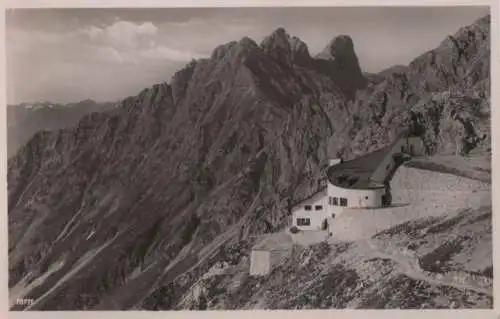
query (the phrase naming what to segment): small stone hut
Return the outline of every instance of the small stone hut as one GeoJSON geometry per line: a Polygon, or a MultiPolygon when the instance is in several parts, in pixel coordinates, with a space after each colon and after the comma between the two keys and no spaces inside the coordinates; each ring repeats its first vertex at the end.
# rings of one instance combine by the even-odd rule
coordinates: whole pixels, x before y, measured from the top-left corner
{"type": "Polygon", "coordinates": [[[293,247],[293,241],[291,236],[285,232],[281,232],[266,236],[252,248],[251,256],[250,273],[251,276],[264,276],[270,273],[272,269],[281,263],[291,255],[293,247]]]}

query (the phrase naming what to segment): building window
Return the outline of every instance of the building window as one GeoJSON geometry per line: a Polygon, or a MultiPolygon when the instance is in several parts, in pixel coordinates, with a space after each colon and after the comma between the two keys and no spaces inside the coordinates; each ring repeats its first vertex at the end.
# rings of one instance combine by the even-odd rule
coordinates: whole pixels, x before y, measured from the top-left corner
{"type": "Polygon", "coordinates": [[[401,152],[404,153],[406,152],[406,150],[404,146],[401,146],[401,152]]]}
{"type": "Polygon", "coordinates": [[[323,208],[323,206],[321,205],[316,205],[315,208],[315,210],[322,210],[323,208]]]}
{"type": "Polygon", "coordinates": [[[340,204],[340,206],[345,206],[343,207],[347,206],[347,198],[340,198],[339,202],[340,204]]]}
{"type": "Polygon", "coordinates": [[[332,213],[332,219],[336,217],[335,213],[332,213]]]}
{"type": "Polygon", "coordinates": [[[310,226],[310,218],[297,218],[297,226],[310,226]]]}
{"type": "Polygon", "coordinates": [[[338,199],[339,198],[335,197],[333,199],[333,205],[338,206],[338,199]]]}
{"type": "Polygon", "coordinates": [[[311,205],[307,205],[303,208],[307,211],[308,211],[312,210],[312,206],[311,205]]]}
{"type": "Polygon", "coordinates": [[[365,196],[365,200],[368,200],[368,196],[365,196]]]}

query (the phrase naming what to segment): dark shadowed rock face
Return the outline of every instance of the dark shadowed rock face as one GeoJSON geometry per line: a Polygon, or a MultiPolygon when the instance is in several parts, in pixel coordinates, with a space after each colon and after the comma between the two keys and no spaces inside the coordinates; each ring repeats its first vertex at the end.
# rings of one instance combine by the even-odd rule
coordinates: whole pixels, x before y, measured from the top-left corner
{"type": "Polygon", "coordinates": [[[351,37],[347,35],[340,35],[331,40],[331,41],[323,51],[317,56],[324,59],[328,59],[335,60],[335,59],[343,61],[347,63],[350,62],[359,66],[355,54],[353,41],[351,37]]]}
{"type": "Polygon", "coordinates": [[[340,35],[331,40],[330,42],[321,53],[317,55],[317,67],[325,69],[336,79],[339,86],[346,92],[349,99],[353,98],[356,91],[365,88],[368,82],[367,78],[363,75],[356,53],[355,53],[353,41],[351,37],[347,35],[340,35]]]}
{"type": "MultiPolygon", "coordinates": [[[[431,153],[452,150],[459,143],[461,153],[480,145],[477,139],[489,126],[489,73],[484,65],[489,63],[489,26],[482,20],[454,35],[460,45],[450,48],[441,47],[419,58],[406,70],[388,75],[378,82],[369,84],[360,69],[351,39],[346,36],[336,37],[319,57],[312,58],[303,42],[279,28],[259,45],[248,37],[217,47],[209,58],[192,62],[173,76],[171,83],[158,84],[122,101],[117,109],[85,116],[74,127],[36,133],[8,163],[9,229],[9,287],[32,281],[42,273],[47,278],[28,290],[24,298],[38,299],[31,309],[128,309],[132,308],[165,309],[183,308],[181,297],[215,263],[224,259],[232,248],[246,255],[255,235],[275,231],[283,227],[289,216],[289,204],[307,196],[319,188],[329,152],[349,157],[391,143],[401,131],[420,131],[431,153]],[[450,49],[458,56],[449,58],[450,49]],[[448,84],[439,91],[445,78],[448,84]]],[[[346,277],[325,276],[325,282],[354,289],[359,279],[355,272],[340,266],[334,270],[346,277]]],[[[249,279],[230,307],[242,307],[256,291],[253,286],[258,279],[249,279]]],[[[345,306],[348,300],[315,304],[321,307],[345,306]]],[[[324,298],[338,297],[337,291],[324,292],[324,298]]],[[[275,305],[290,307],[291,303],[284,300],[275,305]]],[[[318,282],[313,291],[322,292],[322,283],[318,282]]],[[[399,277],[393,285],[409,280],[399,277]]],[[[188,307],[207,307],[203,302],[188,307]]],[[[380,299],[377,305],[388,302],[380,299]]]]}

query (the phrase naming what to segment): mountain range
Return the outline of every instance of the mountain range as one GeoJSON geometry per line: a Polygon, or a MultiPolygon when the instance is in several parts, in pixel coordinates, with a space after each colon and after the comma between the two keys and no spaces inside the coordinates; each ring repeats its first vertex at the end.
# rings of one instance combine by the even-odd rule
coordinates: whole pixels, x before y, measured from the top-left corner
{"type": "Polygon", "coordinates": [[[86,100],[75,103],[63,104],[57,104],[48,102],[38,103],[23,103],[16,105],[7,105],[8,142],[7,140],[8,147],[7,156],[11,157],[25,144],[26,144],[33,135],[39,131],[48,130],[54,130],[74,125],[85,115],[94,112],[100,112],[110,109],[115,103],[100,103],[90,100],[86,100]]]}
{"type": "MultiPolygon", "coordinates": [[[[74,117],[42,128],[38,115],[29,121],[13,115],[19,123],[31,122],[26,133],[10,133],[17,143],[8,164],[9,294],[35,300],[30,306],[14,305],[11,309],[50,310],[108,310],[235,309],[258,307],[250,301],[267,295],[266,308],[394,308],[445,307],[449,299],[465,307],[492,306],[492,295],[449,288],[429,288],[429,284],[397,274],[394,263],[383,259],[371,261],[381,279],[376,293],[364,286],[361,272],[344,264],[328,263],[328,256],[353,253],[350,242],[334,246],[316,245],[295,256],[268,278],[255,278],[244,275],[250,250],[257,236],[282,230],[287,225],[291,204],[320,189],[328,159],[339,156],[350,159],[387,145],[403,134],[420,134],[428,155],[464,156],[490,153],[490,16],[484,17],[450,35],[436,48],[416,57],[408,66],[398,66],[376,74],[363,74],[352,39],[347,35],[335,36],[320,54],[312,57],[305,43],[279,27],[259,44],[247,37],[216,47],[209,58],[194,60],[174,74],[170,82],[156,84],[104,111],[94,103],[74,117]],[[196,293],[206,271],[221,263],[232,269],[228,279],[215,276],[205,281],[203,294],[196,293]],[[315,273],[318,277],[313,285],[299,285],[315,273]],[[304,268],[297,267],[306,257],[317,261],[304,268]],[[430,292],[428,298],[416,298],[417,293],[430,292]],[[31,131],[42,129],[28,139],[31,131]]],[[[406,230],[435,226],[435,232],[444,237],[448,230],[486,221],[491,228],[491,205],[450,221],[435,219],[406,224],[406,230]]],[[[399,227],[377,236],[397,240],[405,236],[399,227]]],[[[492,277],[490,267],[480,274],[492,277]]]]}

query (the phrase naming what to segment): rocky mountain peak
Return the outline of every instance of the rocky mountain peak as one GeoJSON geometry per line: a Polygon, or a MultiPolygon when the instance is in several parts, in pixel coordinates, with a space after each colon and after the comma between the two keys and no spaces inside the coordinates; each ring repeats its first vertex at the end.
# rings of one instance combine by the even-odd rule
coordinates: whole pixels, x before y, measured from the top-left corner
{"type": "Polygon", "coordinates": [[[301,40],[301,39],[295,36],[291,36],[293,37],[290,40],[290,44],[292,53],[292,57],[294,61],[306,61],[310,59],[311,59],[310,53],[307,44],[301,40]]]}
{"type": "Polygon", "coordinates": [[[225,56],[227,52],[239,42],[236,41],[229,41],[231,42],[217,46],[212,52],[210,59],[213,60],[219,61],[225,56]]]}
{"type": "Polygon", "coordinates": [[[283,27],[278,27],[280,28],[275,29],[271,34],[265,37],[261,44],[262,48],[274,47],[278,46],[287,47],[289,46],[290,35],[288,33],[283,27]]]}
{"type": "Polygon", "coordinates": [[[261,44],[263,51],[274,59],[280,61],[284,61],[289,64],[295,62],[303,62],[311,58],[309,52],[307,45],[296,36],[290,36],[283,27],[279,27],[263,40],[261,44]]]}
{"type": "Polygon", "coordinates": [[[346,92],[349,97],[353,98],[357,90],[365,88],[368,82],[361,69],[355,50],[353,41],[351,37],[347,35],[339,35],[331,40],[322,52],[316,56],[316,60],[320,68],[327,72],[338,82],[340,87],[346,92]]]}
{"type": "Polygon", "coordinates": [[[223,60],[234,60],[247,55],[254,53],[260,49],[256,42],[252,39],[246,36],[237,41],[232,41],[225,44],[219,46],[214,49],[211,55],[210,60],[215,62],[219,62],[223,60]]]}
{"type": "Polygon", "coordinates": [[[246,37],[241,38],[239,42],[238,42],[240,46],[247,49],[254,50],[258,48],[259,47],[257,43],[252,39],[250,37],[244,36],[246,37]]]}
{"type": "Polygon", "coordinates": [[[349,59],[356,55],[354,50],[354,46],[353,41],[351,37],[347,35],[339,35],[331,40],[323,51],[322,53],[322,57],[327,58],[333,59],[338,58],[342,58],[349,59]]]}

